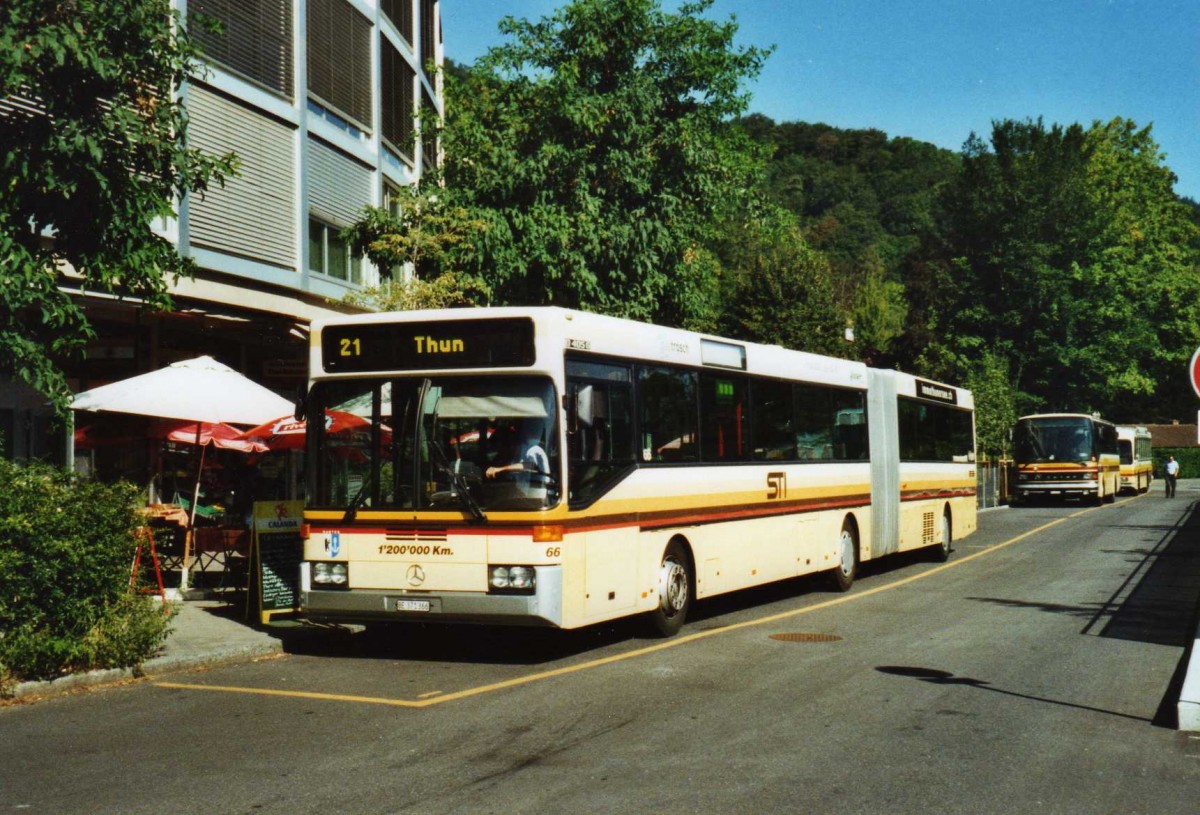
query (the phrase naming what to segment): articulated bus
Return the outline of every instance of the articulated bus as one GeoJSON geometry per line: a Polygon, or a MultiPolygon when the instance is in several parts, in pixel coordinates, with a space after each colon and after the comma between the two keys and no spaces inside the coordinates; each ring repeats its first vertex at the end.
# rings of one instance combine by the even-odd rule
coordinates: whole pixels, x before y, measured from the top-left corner
{"type": "Polygon", "coordinates": [[[1086,497],[1096,501],[1113,502],[1120,486],[1120,463],[1117,428],[1114,424],[1091,415],[1065,413],[1032,415],[1019,418],[1014,431],[1014,456],[1017,472],[1015,498],[1020,501],[1038,497],[1086,497]]]}
{"type": "Polygon", "coordinates": [[[861,562],[924,546],[938,560],[948,557],[952,541],[977,529],[973,397],[966,390],[859,363],[576,311],[549,307],[468,309],[361,315],[312,323],[310,389],[301,407],[309,418],[300,607],[307,619],[362,623],[426,621],[549,626],[569,629],[640,614],[664,637],[678,630],[694,600],[815,572],[829,572],[840,589],[849,589],[861,562]]]}
{"type": "Polygon", "coordinates": [[[1132,490],[1137,493],[1143,493],[1149,490],[1153,480],[1153,468],[1150,431],[1144,426],[1118,425],[1117,429],[1120,461],[1120,488],[1132,490]]]}

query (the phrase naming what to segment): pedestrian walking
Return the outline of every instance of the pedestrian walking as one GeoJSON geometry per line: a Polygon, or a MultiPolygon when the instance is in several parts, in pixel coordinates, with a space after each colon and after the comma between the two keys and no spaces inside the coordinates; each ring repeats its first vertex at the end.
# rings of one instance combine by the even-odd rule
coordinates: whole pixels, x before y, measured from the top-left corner
{"type": "Polygon", "coordinates": [[[1173,456],[1168,456],[1168,460],[1165,466],[1166,497],[1171,498],[1175,497],[1176,491],[1176,485],[1179,469],[1179,465],[1173,456]]]}

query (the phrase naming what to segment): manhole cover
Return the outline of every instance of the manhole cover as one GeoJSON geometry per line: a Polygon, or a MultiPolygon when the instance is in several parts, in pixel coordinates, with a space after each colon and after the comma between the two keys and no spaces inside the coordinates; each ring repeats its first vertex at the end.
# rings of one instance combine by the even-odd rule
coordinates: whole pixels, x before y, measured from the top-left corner
{"type": "Polygon", "coordinates": [[[837,635],[822,633],[796,632],[789,632],[785,633],[770,634],[771,639],[784,642],[807,643],[815,643],[834,642],[841,641],[843,638],[837,635]]]}

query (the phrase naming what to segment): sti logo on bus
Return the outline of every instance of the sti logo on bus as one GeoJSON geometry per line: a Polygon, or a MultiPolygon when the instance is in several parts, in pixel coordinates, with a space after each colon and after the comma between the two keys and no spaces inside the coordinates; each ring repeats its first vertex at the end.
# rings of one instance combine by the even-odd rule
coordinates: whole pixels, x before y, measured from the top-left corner
{"type": "Polygon", "coordinates": [[[325,547],[330,556],[334,557],[338,556],[340,549],[340,531],[333,531],[326,540],[325,547]]]}

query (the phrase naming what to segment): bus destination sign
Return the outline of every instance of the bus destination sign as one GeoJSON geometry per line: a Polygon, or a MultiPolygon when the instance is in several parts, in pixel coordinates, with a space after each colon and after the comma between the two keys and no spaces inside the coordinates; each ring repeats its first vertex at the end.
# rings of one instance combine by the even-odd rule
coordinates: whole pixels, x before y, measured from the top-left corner
{"type": "Polygon", "coordinates": [[[957,405],[957,393],[955,388],[923,380],[917,378],[915,382],[917,397],[950,405],[957,405]]]}
{"type": "Polygon", "coordinates": [[[508,367],[529,367],[535,362],[533,322],[525,318],[504,318],[500,319],[410,323],[406,322],[326,326],[322,335],[323,370],[332,373],[508,367]]]}

